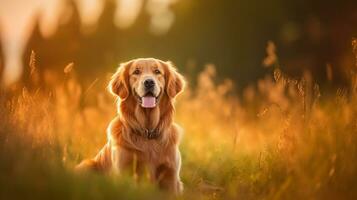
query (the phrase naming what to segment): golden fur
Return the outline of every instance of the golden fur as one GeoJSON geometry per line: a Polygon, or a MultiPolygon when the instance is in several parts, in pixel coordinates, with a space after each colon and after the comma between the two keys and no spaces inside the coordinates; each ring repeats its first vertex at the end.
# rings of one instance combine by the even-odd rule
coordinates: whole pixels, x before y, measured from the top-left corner
{"type": "Polygon", "coordinates": [[[161,187],[169,190],[175,193],[182,191],[182,185],[179,174],[181,163],[181,156],[178,148],[180,137],[180,129],[178,125],[173,122],[174,106],[174,99],[184,88],[185,82],[182,76],[177,72],[171,62],[165,62],[157,59],[149,58],[140,58],[121,64],[117,71],[113,76],[109,84],[109,89],[112,94],[118,97],[118,114],[111,122],[107,130],[108,138],[108,142],[96,156],[95,158],[82,161],[76,168],[79,170],[88,169],[104,172],[108,172],[121,173],[125,172],[140,176],[146,168],[150,175],[150,179],[161,187]],[[142,108],[135,95],[136,91],[139,90],[141,77],[145,75],[154,77],[157,82],[159,94],[159,101],[154,108],[142,108]],[[145,134],[145,130],[155,130],[154,134],[154,139],[149,139],[145,134]],[[135,69],[143,70],[143,75],[135,75],[135,69]],[[153,70],[160,70],[159,74],[153,73],[153,70]],[[132,167],[135,162],[135,169],[132,167]]]}

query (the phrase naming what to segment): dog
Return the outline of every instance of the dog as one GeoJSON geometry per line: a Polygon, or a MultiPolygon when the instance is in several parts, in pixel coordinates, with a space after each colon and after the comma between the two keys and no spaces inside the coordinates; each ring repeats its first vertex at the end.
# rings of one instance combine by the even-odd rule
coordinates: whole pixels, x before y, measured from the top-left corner
{"type": "Polygon", "coordinates": [[[182,75],[179,74],[172,63],[152,58],[138,58],[121,64],[110,80],[108,88],[112,94],[116,96],[118,100],[118,114],[110,123],[107,130],[108,141],[96,156],[92,159],[85,160],[75,167],[78,171],[87,169],[102,172],[113,172],[117,174],[126,173],[132,174],[137,177],[141,177],[146,168],[151,181],[158,185],[159,187],[177,194],[181,193],[183,189],[183,185],[180,179],[181,156],[178,148],[182,132],[181,128],[177,124],[173,122],[174,108],[174,101],[177,95],[181,93],[185,86],[185,81],[182,75]]]}

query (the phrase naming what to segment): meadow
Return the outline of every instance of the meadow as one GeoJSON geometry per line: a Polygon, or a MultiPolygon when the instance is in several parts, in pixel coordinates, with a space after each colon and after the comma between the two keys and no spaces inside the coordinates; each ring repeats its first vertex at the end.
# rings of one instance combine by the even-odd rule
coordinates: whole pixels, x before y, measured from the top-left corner
{"type": "MultiPolygon", "coordinates": [[[[174,197],[159,190],[146,181],[136,183],[131,176],[115,177],[94,174],[75,174],[72,168],[84,158],[93,157],[106,141],[105,129],[110,121],[115,115],[115,99],[105,90],[108,78],[104,77],[85,88],[79,83],[80,75],[76,73],[76,66],[72,63],[64,67],[63,78],[58,81],[52,81],[50,73],[41,78],[43,84],[39,84],[39,75],[36,68],[36,59],[33,53],[30,64],[29,84],[1,90],[0,103],[0,199],[172,199],[345,199],[356,199],[357,192],[357,74],[350,73],[350,86],[323,94],[308,72],[298,78],[291,78],[274,62],[271,67],[273,72],[262,79],[239,92],[234,88],[234,81],[227,79],[218,81],[215,66],[209,63],[197,77],[187,77],[190,82],[197,82],[195,86],[189,84],[184,93],[177,99],[175,120],[183,127],[185,132],[180,147],[183,159],[181,175],[185,190],[182,196],[174,197]]],[[[274,55],[269,56],[274,61],[274,55]]]]}

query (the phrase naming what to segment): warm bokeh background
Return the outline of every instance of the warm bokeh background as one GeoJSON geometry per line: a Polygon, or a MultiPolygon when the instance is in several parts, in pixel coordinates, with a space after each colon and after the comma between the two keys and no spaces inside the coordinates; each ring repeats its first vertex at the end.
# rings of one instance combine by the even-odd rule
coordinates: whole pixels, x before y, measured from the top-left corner
{"type": "Polygon", "coordinates": [[[62,69],[68,62],[74,62],[78,71],[90,82],[104,73],[111,71],[121,62],[135,57],[155,57],[174,61],[181,70],[194,76],[204,64],[211,63],[215,64],[221,77],[231,77],[240,88],[261,78],[266,72],[261,68],[267,42],[271,39],[277,46],[281,66],[292,75],[298,76],[308,68],[320,83],[326,81],[326,66],[330,65],[334,74],[335,83],[346,84],[346,75],[353,66],[353,56],[350,43],[351,39],[357,32],[357,4],[355,0],[335,1],[316,0],[312,2],[295,0],[287,1],[280,0],[260,1],[233,0],[217,1],[195,0],[31,0],[0,0],[0,31],[2,52],[0,59],[6,70],[2,69],[3,79],[11,81],[17,79],[22,69],[28,70],[27,65],[30,52],[34,50],[41,61],[37,66],[42,69],[62,69]]]}
{"type": "Polygon", "coordinates": [[[180,199],[357,199],[357,38],[357,2],[352,0],[338,1],[326,1],[274,0],[270,1],[206,0],[0,0],[0,199],[167,199],[173,196],[159,190],[144,177],[140,182],[135,181],[132,174],[104,176],[93,173],[75,174],[72,168],[84,158],[93,157],[105,143],[108,123],[116,114],[115,99],[106,89],[109,77],[121,62],[138,57],[153,57],[173,61],[188,81],[188,88],[177,98],[175,121],[181,125],[185,131],[180,147],[182,155],[182,166],[181,177],[186,189],[180,199]]]}

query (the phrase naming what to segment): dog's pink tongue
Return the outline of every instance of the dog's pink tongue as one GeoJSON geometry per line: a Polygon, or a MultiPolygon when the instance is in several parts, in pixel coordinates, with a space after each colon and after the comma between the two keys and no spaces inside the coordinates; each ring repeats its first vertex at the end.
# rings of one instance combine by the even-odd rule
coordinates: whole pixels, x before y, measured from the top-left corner
{"type": "Polygon", "coordinates": [[[147,108],[151,108],[155,107],[156,101],[155,97],[153,97],[147,96],[149,97],[142,97],[142,107],[147,108]]]}

